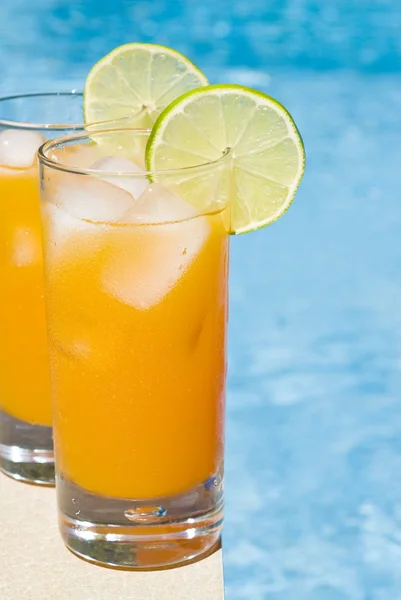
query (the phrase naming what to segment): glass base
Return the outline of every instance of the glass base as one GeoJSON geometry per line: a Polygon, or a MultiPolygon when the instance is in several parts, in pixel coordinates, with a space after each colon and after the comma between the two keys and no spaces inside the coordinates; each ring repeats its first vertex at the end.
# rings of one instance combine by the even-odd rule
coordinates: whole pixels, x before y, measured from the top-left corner
{"type": "Polygon", "coordinates": [[[48,486],[53,486],[55,481],[52,428],[43,426],[28,424],[0,411],[0,471],[17,480],[33,484],[48,486]]]}
{"type": "Polygon", "coordinates": [[[150,569],[177,566],[208,554],[220,538],[223,518],[223,488],[221,476],[211,478],[206,482],[197,486],[191,490],[179,495],[148,500],[141,500],[109,498],[91,494],[62,477],[57,480],[60,531],[66,545],[73,553],[91,562],[105,566],[127,569],[150,569]]]}

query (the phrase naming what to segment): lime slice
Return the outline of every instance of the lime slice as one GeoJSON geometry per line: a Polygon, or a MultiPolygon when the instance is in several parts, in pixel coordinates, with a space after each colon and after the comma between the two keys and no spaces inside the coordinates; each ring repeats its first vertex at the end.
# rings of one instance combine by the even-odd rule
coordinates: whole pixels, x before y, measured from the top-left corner
{"type": "Polygon", "coordinates": [[[151,128],[162,110],[175,99],[188,91],[208,84],[206,77],[195,65],[177,51],[158,45],[138,43],[131,43],[116,48],[97,63],[91,70],[86,80],[84,91],[84,116],[86,124],[117,120],[125,117],[129,119],[129,125],[140,128],[151,128]]]}
{"type": "MultiPolygon", "coordinates": [[[[178,169],[218,160],[227,149],[231,149],[231,160],[227,162],[228,168],[229,198],[231,213],[231,232],[236,234],[248,232],[266,226],[279,218],[291,204],[303,175],[305,164],[305,154],[302,139],[291,116],[279,102],[260,92],[237,85],[212,85],[188,92],[170,104],[157,119],[147,144],[146,153],[147,168],[151,171],[178,169]]],[[[186,178],[184,170],[174,184],[175,190],[200,209],[205,209],[209,203],[208,190],[218,189],[218,182],[209,180],[218,177],[221,181],[223,170],[210,169],[208,182],[203,175],[202,182],[190,171],[186,178]]]]}

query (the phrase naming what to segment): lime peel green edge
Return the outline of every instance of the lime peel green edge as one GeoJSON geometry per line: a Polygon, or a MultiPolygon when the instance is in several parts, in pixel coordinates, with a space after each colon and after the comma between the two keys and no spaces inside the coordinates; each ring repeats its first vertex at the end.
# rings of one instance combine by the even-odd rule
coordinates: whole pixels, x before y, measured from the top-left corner
{"type": "Polygon", "coordinates": [[[203,95],[208,92],[223,92],[227,90],[245,92],[252,97],[258,97],[278,107],[287,116],[288,122],[292,127],[292,138],[299,150],[299,154],[302,158],[295,184],[289,188],[290,192],[287,204],[283,210],[267,220],[262,222],[256,226],[229,231],[231,235],[238,235],[261,229],[273,223],[286,213],[288,209],[291,205],[302,180],[306,164],[306,156],[305,149],[302,137],[291,115],[288,111],[280,102],[268,95],[248,87],[235,84],[214,84],[188,91],[168,105],[162,112],[157,119],[153,127],[146,146],[146,167],[150,174],[154,170],[154,166],[151,161],[152,149],[161,130],[165,117],[174,110],[177,105],[183,104],[185,107],[185,101],[196,95],[203,95]]]}

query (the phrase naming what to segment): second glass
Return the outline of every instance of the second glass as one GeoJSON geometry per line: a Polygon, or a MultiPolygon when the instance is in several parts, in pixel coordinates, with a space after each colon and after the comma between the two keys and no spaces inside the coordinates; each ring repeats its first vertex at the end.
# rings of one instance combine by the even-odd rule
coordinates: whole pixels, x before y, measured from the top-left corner
{"type": "Polygon", "coordinates": [[[51,407],[49,386],[42,262],[38,179],[36,159],[36,150],[47,139],[80,129],[83,125],[73,125],[82,122],[82,95],[77,93],[42,93],[13,96],[0,99],[0,279],[3,286],[0,313],[0,470],[17,479],[44,485],[54,485],[54,466],[51,407]],[[71,123],[66,125],[56,123],[71,123]]]}
{"type": "Polygon", "coordinates": [[[67,546],[75,553],[94,562],[126,568],[157,567],[180,563],[207,552],[220,537],[223,512],[223,466],[229,237],[227,223],[227,196],[219,185],[230,158],[228,154],[213,163],[171,172],[147,173],[139,171],[127,158],[143,168],[143,149],[149,132],[123,129],[65,138],[47,143],[39,152],[40,164],[47,310],[60,530],[67,546]],[[93,169],[83,169],[80,157],[92,153],[93,169]]]}

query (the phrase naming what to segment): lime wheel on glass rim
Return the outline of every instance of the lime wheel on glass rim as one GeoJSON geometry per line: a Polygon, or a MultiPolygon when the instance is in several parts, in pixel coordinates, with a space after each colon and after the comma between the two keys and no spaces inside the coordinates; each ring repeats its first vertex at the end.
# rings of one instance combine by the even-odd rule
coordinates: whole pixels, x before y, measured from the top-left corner
{"type": "MultiPolygon", "coordinates": [[[[303,175],[305,164],[305,154],[302,139],[290,114],[281,104],[269,96],[249,88],[233,84],[208,86],[188,92],[174,101],[161,113],[154,126],[147,145],[146,154],[147,168],[151,171],[162,169],[175,169],[203,162],[216,161],[226,150],[231,153],[230,171],[229,176],[231,220],[231,233],[237,234],[252,231],[270,224],[281,216],[291,204],[303,175]]],[[[191,181],[181,181],[181,186],[187,196],[191,181]]]]}

